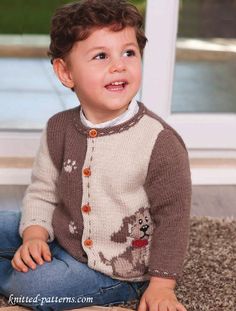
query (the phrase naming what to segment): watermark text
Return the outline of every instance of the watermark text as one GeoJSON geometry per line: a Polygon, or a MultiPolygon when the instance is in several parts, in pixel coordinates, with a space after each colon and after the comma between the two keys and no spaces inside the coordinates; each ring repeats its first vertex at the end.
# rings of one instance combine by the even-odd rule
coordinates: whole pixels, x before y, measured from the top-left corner
{"type": "Polygon", "coordinates": [[[57,303],[62,304],[66,303],[67,304],[73,303],[84,304],[92,304],[93,302],[93,297],[87,297],[83,296],[77,297],[64,297],[50,296],[46,297],[39,294],[34,297],[21,295],[19,296],[15,296],[11,293],[8,300],[8,304],[14,305],[19,304],[27,304],[40,305],[42,306],[46,304],[52,304],[57,303]]]}

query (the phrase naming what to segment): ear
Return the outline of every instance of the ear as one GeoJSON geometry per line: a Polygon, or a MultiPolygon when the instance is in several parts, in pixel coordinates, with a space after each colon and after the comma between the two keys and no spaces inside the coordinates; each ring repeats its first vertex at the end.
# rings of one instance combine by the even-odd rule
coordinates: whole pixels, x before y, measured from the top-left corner
{"type": "Polygon", "coordinates": [[[130,236],[131,231],[134,221],[135,223],[136,218],[133,214],[132,216],[125,217],[123,220],[122,225],[119,230],[118,232],[113,233],[111,237],[111,241],[113,241],[119,243],[124,243],[127,241],[127,237],[130,236]]]}
{"type": "Polygon", "coordinates": [[[74,83],[69,69],[68,66],[64,60],[60,58],[56,58],[53,62],[53,68],[55,73],[63,85],[69,88],[73,88],[74,87],[74,83]]]}
{"type": "Polygon", "coordinates": [[[119,231],[115,233],[113,233],[111,237],[111,241],[113,241],[119,243],[125,243],[127,241],[128,229],[128,222],[123,222],[122,226],[121,226],[119,231]]]}

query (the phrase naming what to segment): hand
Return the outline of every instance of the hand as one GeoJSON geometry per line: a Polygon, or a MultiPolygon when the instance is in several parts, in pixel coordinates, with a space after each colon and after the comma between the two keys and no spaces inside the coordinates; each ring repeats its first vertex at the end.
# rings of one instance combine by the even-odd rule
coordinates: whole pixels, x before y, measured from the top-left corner
{"type": "Polygon", "coordinates": [[[45,261],[50,262],[51,260],[51,253],[48,244],[43,240],[39,238],[33,238],[33,239],[25,241],[18,249],[15,254],[11,262],[14,269],[20,272],[28,272],[28,268],[35,269],[36,269],[37,264],[42,265],[45,259],[45,261]]]}
{"type": "Polygon", "coordinates": [[[139,306],[138,311],[187,311],[183,305],[179,303],[175,295],[174,290],[175,289],[170,288],[160,287],[158,288],[155,284],[150,282],[150,283],[148,287],[144,293],[141,299],[139,306]]]}

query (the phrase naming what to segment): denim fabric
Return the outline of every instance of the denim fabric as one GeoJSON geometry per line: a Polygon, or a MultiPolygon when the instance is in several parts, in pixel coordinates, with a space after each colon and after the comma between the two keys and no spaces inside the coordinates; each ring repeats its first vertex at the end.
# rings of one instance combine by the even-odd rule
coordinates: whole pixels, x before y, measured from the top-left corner
{"type": "Polygon", "coordinates": [[[0,211],[0,293],[9,298],[9,302],[13,304],[15,303],[27,306],[35,310],[61,310],[85,307],[95,305],[111,305],[125,302],[135,299],[139,299],[148,285],[148,281],[144,282],[129,282],[117,280],[91,269],[85,264],[79,262],[72,257],[55,241],[49,244],[52,254],[52,261],[41,266],[37,266],[36,270],[30,270],[26,273],[15,271],[11,265],[11,260],[15,252],[22,242],[18,232],[20,217],[20,212],[14,211],[0,211]]]}

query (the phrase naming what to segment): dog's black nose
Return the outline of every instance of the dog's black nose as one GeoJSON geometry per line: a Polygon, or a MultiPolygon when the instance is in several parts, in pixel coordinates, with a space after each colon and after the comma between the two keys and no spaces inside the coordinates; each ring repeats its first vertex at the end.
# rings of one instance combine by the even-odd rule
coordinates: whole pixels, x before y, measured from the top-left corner
{"type": "Polygon", "coordinates": [[[144,233],[148,230],[149,226],[150,225],[143,225],[140,229],[140,231],[143,231],[144,233]]]}

